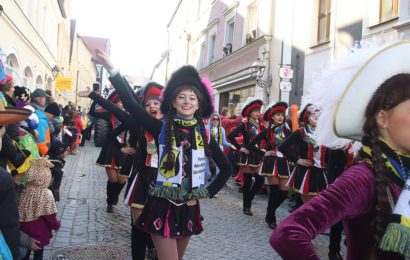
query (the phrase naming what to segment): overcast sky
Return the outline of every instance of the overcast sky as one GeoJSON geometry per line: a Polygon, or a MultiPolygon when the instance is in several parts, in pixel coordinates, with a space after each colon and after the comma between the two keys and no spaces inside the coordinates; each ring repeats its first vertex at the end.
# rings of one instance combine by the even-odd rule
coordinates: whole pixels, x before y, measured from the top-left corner
{"type": "Polygon", "coordinates": [[[77,20],[77,32],[81,35],[93,36],[107,38],[111,39],[112,51],[111,56],[116,66],[120,67],[122,73],[137,76],[143,75],[149,77],[154,66],[159,60],[161,55],[167,48],[167,38],[166,27],[176,7],[179,0],[72,0],[71,13],[71,18],[77,20]]]}

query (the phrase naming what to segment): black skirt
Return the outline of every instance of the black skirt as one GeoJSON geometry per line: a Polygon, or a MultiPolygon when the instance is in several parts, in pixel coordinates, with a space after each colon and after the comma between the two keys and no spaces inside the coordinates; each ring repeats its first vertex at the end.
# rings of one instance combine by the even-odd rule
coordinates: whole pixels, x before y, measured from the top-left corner
{"type": "Polygon", "coordinates": [[[182,238],[200,234],[203,230],[200,212],[199,202],[194,206],[189,206],[185,204],[177,206],[166,199],[155,197],[149,195],[141,215],[137,221],[137,226],[146,232],[159,235],[168,238],[182,238]]]}
{"type": "Polygon", "coordinates": [[[129,197],[127,204],[131,206],[134,206],[138,208],[143,208],[147,200],[148,192],[155,184],[158,169],[150,167],[143,167],[141,171],[135,176],[136,180],[132,179],[132,184],[127,192],[127,197],[129,197]]]}
{"type": "Polygon", "coordinates": [[[270,176],[282,178],[289,178],[290,170],[288,162],[288,160],[282,157],[272,156],[265,156],[261,167],[260,170],[260,175],[265,176],[270,176]]]}
{"type": "Polygon", "coordinates": [[[260,166],[261,161],[261,157],[257,154],[254,152],[250,151],[249,154],[250,155],[243,154],[245,153],[240,152],[237,163],[237,165],[241,166],[258,167],[260,166]]]}
{"type": "Polygon", "coordinates": [[[116,169],[120,169],[124,161],[124,155],[118,147],[113,144],[113,142],[107,139],[102,148],[98,158],[96,162],[97,165],[104,167],[112,168],[116,169]]]}
{"type": "Polygon", "coordinates": [[[304,195],[316,195],[323,190],[327,188],[328,183],[326,174],[326,170],[323,168],[319,168],[312,166],[308,167],[297,165],[293,171],[291,175],[287,184],[291,188],[300,193],[304,195]]]}

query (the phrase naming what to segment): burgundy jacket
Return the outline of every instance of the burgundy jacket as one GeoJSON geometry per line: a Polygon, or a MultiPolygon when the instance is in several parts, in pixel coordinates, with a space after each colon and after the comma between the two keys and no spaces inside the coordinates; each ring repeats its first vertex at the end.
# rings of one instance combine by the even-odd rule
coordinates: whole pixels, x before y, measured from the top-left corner
{"type": "MultiPolygon", "coordinates": [[[[361,162],[351,166],[332,184],[325,190],[286,218],[273,232],[270,239],[271,246],[285,259],[302,259],[320,259],[316,253],[311,242],[314,238],[343,219],[344,231],[346,235],[347,249],[346,259],[350,260],[355,259],[368,259],[369,250],[372,244],[371,235],[372,234],[370,225],[375,214],[375,208],[376,189],[374,173],[373,169],[367,163],[361,162]]],[[[389,187],[396,202],[402,188],[392,182],[389,182],[389,187]]],[[[386,253],[383,252],[378,255],[379,259],[387,259],[392,260],[405,258],[396,254],[386,253]]]]}
{"type": "Polygon", "coordinates": [[[52,230],[57,230],[60,228],[60,224],[55,213],[50,215],[42,216],[36,220],[28,222],[20,222],[21,227],[21,231],[29,235],[40,242],[38,245],[41,247],[47,246],[52,238],[52,230]]]}

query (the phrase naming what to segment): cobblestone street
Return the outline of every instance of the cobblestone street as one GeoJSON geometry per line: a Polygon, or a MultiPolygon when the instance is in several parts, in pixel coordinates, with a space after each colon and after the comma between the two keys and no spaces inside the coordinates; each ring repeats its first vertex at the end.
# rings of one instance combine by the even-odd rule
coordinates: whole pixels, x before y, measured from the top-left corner
{"type": "MultiPolygon", "coordinates": [[[[72,245],[88,244],[109,245],[117,247],[126,252],[127,259],[131,259],[130,238],[130,216],[128,206],[121,204],[117,205],[113,214],[106,213],[106,175],[103,168],[94,165],[100,149],[95,147],[93,143],[86,143],[86,147],[80,148],[79,154],[68,156],[61,191],[61,200],[58,205],[58,217],[61,222],[61,229],[55,234],[51,244],[45,249],[45,259],[52,255],[53,250],[72,245]]],[[[272,249],[268,242],[271,231],[264,222],[264,217],[267,200],[266,196],[257,195],[252,208],[254,215],[250,217],[242,214],[241,194],[238,193],[235,184],[230,180],[227,186],[218,194],[218,198],[202,201],[201,206],[201,211],[204,218],[204,232],[198,236],[194,236],[190,242],[184,259],[281,259],[272,249]]],[[[315,247],[324,260],[327,256],[328,235],[320,235],[314,242],[315,247]]],[[[286,201],[278,211],[279,221],[287,215],[286,201]]]]}

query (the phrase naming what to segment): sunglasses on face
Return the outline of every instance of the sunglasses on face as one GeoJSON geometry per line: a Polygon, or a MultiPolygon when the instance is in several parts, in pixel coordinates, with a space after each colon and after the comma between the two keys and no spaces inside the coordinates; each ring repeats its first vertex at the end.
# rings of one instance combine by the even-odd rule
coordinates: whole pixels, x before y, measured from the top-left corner
{"type": "Polygon", "coordinates": [[[215,121],[219,121],[219,119],[218,118],[214,118],[211,120],[215,121]]]}

